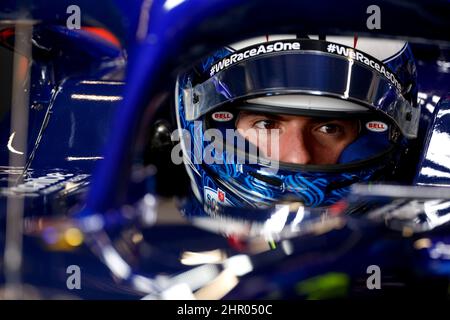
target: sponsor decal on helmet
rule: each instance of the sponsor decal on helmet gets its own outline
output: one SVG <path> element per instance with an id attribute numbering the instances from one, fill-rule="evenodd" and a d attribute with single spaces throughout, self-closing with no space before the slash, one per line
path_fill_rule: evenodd
<path id="1" fill-rule="evenodd" d="M 384 132 L 388 129 L 388 125 L 382 122 L 378 121 L 371 121 L 367 123 L 366 122 L 366 127 L 369 131 L 376 132 Z"/>
<path id="2" fill-rule="evenodd" d="M 210 70 L 210 76 L 212 76 L 218 72 L 238 62 L 263 54 L 271 53 L 276 52 L 287 51 L 300 50 L 300 42 L 296 41 L 291 42 L 283 41 L 279 41 L 275 42 L 269 42 L 269 43 L 251 47 L 245 50 L 240 51 L 232 54 L 228 57 L 221 60 L 212 66 Z"/>
<path id="3" fill-rule="evenodd" d="M 218 112 L 214 112 L 211 117 L 212 117 L 213 120 L 221 122 L 225 122 L 229 121 L 233 119 L 233 114 L 229 112 L 225 111 L 222 111 Z"/>

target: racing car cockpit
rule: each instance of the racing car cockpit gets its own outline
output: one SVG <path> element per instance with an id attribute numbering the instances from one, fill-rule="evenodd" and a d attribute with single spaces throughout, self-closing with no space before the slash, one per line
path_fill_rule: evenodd
<path id="1" fill-rule="evenodd" d="M 447 106 L 446 37 L 440 28 L 419 29 L 410 25 L 406 30 L 390 24 L 373 33 L 352 19 L 332 17 L 318 24 L 314 10 L 325 5 L 332 11 L 332 3 L 310 4 L 306 7 L 288 2 L 207 5 L 192 1 L 168 8 L 166 3 L 152 8 L 153 21 L 139 34 L 129 62 L 129 81 L 122 109 L 118 117 L 106 160 L 94 179 L 84 215 L 123 208 L 145 218 L 151 226 L 138 228 L 119 241 L 123 247 L 117 253 L 127 261 L 135 261 L 123 278 L 132 281 L 135 272 L 172 270 L 173 276 L 151 277 L 153 289 L 146 297 L 151 299 L 198 298 L 285 298 L 289 297 L 320 298 L 348 296 L 388 296 L 401 287 L 412 296 L 427 283 L 432 294 L 440 295 L 448 285 L 445 273 L 445 227 L 448 220 L 448 174 L 443 143 L 447 136 L 442 122 Z M 309 156 L 309 160 L 285 158 L 281 149 L 289 143 L 286 154 L 295 149 L 293 138 L 263 148 L 261 142 L 270 140 L 266 129 L 279 129 L 278 136 L 294 127 L 318 139 L 309 150 L 295 153 Z M 340 134 L 347 137 L 345 128 L 354 133 L 333 160 L 321 160 L 314 155 L 324 136 L 334 139 Z M 383 270 L 382 291 L 367 289 L 365 280 L 370 266 L 378 266 Z M 158 207 L 154 194 L 179 195 L 178 204 L 183 220 L 164 205 Z M 421 19 L 399 4 L 390 4 L 385 21 L 394 21 L 398 12 Z M 324 145 L 331 154 L 340 139 Z M 365 12 L 362 4 L 355 5 L 350 12 Z M 233 131 L 232 142 L 226 140 L 228 130 Z M 246 136 L 240 129 L 257 129 Z M 113 263 L 104 257 L 105 264 L 114 270 Z M 320 288 L 321 281 L 331 284 L 329 288 Z M 348 25 L 340 27 L 340 21 L 353 21 Z M 140 246 L 147 248 L 142 260 Z M 232 16 L 233 26 L 226 23 Z M 277 146 L 280 154 L 272 155 Z M 221 11 L 223 19 L 215 19 Z"/>

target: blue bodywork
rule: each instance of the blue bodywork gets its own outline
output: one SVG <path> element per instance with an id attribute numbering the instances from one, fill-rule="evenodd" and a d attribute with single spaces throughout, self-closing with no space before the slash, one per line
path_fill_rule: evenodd
<path id="1" fill-rule="evenodd" d="M 450 33 L 450 5 L 444 1 L 418 1 L 412 5 L 399 1 L 383 1 L 383 30 L 367 32 L 365 22 L 367 1 L 347 1 L 345 6 L 335 1 L 316 1 L 306 4 L 299 1 L 216 0 L 154 1 L 117 1 L 104 1 L 104 7 L 89 1 L 39 1 L 31 5 L 26 1 L 6 1 L 0 5 L 0 20 L 34 19 L 41 21 L 33 29 L 33 40 L 26 154 L 13 153 L 9 113 L 2 113 L 0 131 L 0 163 L 1 185 L 0 218 L 0 253 L 5 246 L 8 207 L 16 199 L 23 199 L 24 232 L 21 282 L 39 288 L 44 299 L 66 295 L 73 298 L 104 299 L 166 298 L 163 293 L 184 280 L 193 292 L 205 286 L 227 268 L 225 263 L 188 265 L 180 258 L 188 252 L 220 252 L 227 257 L 245 258 L 253 267 L 238 275 L 238 284 L 218 298 L 242 299 L 263 298 L 322 298 L 395 295 L 399 292 L 448 297 L 450 274 L 450 204 L 450 154 L 445 142 L 450 142 Z M 181 213 L 176 223 L 164 223 L 165 210 L 157 207 L 155 193 L 155 171 L 144 167 L 138 156 L 146 130 L 142 127 L 155 121 L 158 110 L 171 107 L 168 101 L 173 98 L 174 75 L 182 65 L 199 59 L 206 53 L 238 37 L 243 38 L 259 33 L 302 32 L 313 33 L 377 33 L 381 35 L 410 37 L 418 60 L 419 102 L 423 111 L 418 140 L 412 151 L 411 167 L 403 168 L 417 187 L 386 194 L 375 188 L 358 189 L 324 215 L 312 208 L 289 208 L 283 228 L 266 232 L 267 222 L 277 214 L 276 209 L 242 210 L 234 208 L 205 212 L 200 203 L 180 201 Z M 75 2 L 83 9 L 83 24 L 106 27 L 120 40 L 121 46 L 114 45 L 88 32 L 65 28 L 66 8 Z M 367 290 L 365 282 L 369 265 L 379 265 L 383 271 L 383 291 Z M 66 283 L 69 265 L 82 266 L 82 290 L 68 290 Z M 13 47 L 14 33 L 0 33 L 3 47 Z M 12 157 L 23 157 L 27 166 L 19 168 L 9 166 Z M 5 283 L 4 266 L 0 263 L 0 283 Z M 201 276 L 197 282 L 187 280 L 197 274 Z M 178 181 L 178 177 L 166 176 L 168 180 Z M 0 25 L 0 32 L 8 28 Z"/>

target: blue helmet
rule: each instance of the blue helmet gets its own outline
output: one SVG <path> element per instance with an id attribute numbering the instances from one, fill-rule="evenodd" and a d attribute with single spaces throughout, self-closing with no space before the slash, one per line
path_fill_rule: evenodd
<path id="1" fill-rule="evenodd" d="M 405 41 L 350 37 L 325 37 L 318 38 L 281 35 L 257 37 L 225 47 L 178 76 L 176 88 L 176 113 L 179 139 L 184 163 L 191 181 L 193 195 L 206 209 L 224 206 L 251 207 L 266 207 L 278 202 L 295 201 L 311 207 L 329 206 L 344 197 L 353 183 L 391 179 L 403 156 L 410 140 L 416 138 L 419 124 L 420 110 L 417 101 L 416 68 L 410 48 Z M 300 164 L 283 162 L 251 151 L 260 149 L 246 139 L 241 144 L 238 135 L 230 136 L 228 132 L 236 132 L 236 122 L 243 111 L 250 112 L 296 115 L 308 117 L 357 119 L 358 125 L 358 135 L 343 150 L 334 164 Z"/>

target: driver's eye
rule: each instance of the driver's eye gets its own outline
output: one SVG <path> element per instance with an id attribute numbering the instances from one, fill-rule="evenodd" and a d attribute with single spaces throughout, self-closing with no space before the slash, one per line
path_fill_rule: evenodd
<path id="1" fill-rule="evenodd" d="M 266 120 L 262 120 L 256 121 L 253 125 L 253 127 L 257 129 L 264 129 L 268 130 L 277 128 L 277 121 L 273 120 L 265 119 Z"/>
<path id="2" fill-rule="evenodd" d="M 343 132 L 343 128 L 339 125 L 331 123 L 327 123 L 327 124 L 322 125 L 316 129 L 318 131 L 325 134 L 334 135 L 338 134 Z"/>

